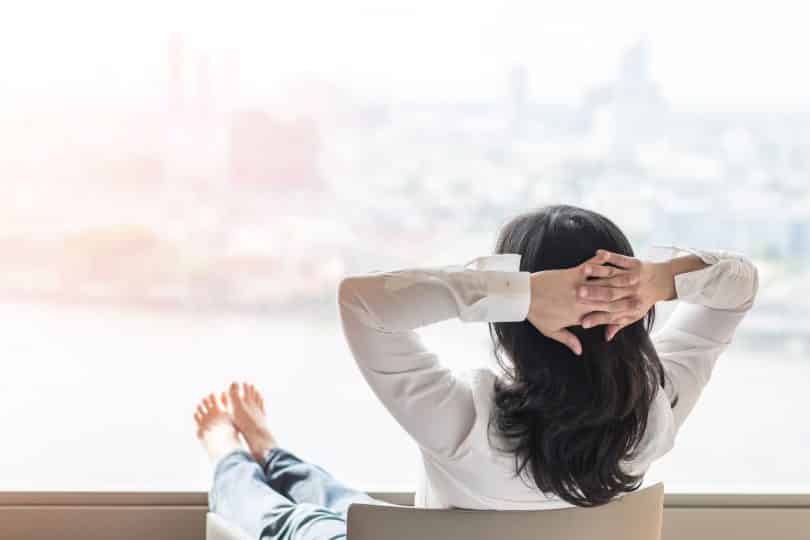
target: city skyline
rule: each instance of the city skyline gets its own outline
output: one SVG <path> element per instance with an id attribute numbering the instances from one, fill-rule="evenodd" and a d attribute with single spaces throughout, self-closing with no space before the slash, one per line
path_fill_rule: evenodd
<path id="1" fill-rule="evenodd" d="M 415 0 L 271 3 L 142 0 L 136 4 L 79 0 L 46 7 L 24 2 L 0 22 L 0 313 L 5 328 L 0 346 L 17 369 L 5 382 L 5 424 L 27 443 L 9 447 L 0 466 L 5 490 L 202 490 L 210 480 L 191 431 L 189 403 L 204 391 L 234 379 L 264 381 L 273 410 L 296 412 L 277 416 L 279 438 L 359 485 L 388 491 L 412 484 L 412 444 L 364 385 L 341 332 L 334 299 L 342 277 L 371 271 L 458 264 L 492 252 L 500 226 L 516 214 L 547 204 L 572 204 L 603 213 L 625 233 L 639 258 L 655 258 L 650 246 L 662 244 L 743 252 L 759 268 L 759 294 L 747 317 L 664 471 L 668 489 L 677 491 L 698 483 L 703 491 L 768 490 L 776 483 L 804 490 L 810 470 L 795 471 L 810 442 L 810 423 L 795 423 L 795 410 L 810 410 L 806 383 L 810 378 L 810 72 L 800 68 L 810 47 L 806 8 L 776 0 L 760 7 L 693 0 L 544 3 Z M 452 370 L 493 364 L 487 327 L 450 321 L 423 332 Z M 380 431 L 379 460 L 322 440 L 346 438 L 341 422 L 328 422 L 326 434 L 300 426 L 323 422 L 320 408 L 301 405 L 304 386 L 329 403 L 329 414 Z M 43 469 L 55 447 L 72 467 Z M 774 448 L 799 450 L 774 465 Z M 665 323 L 673 302 L 662 302 L 656 324 Z M 726 426 L 727 445 L 717 446 L 717 425 Z"/>

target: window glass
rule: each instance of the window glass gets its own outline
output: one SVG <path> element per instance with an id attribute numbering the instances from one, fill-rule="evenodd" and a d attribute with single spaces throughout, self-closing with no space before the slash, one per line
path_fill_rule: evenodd
<path id="1" fill-rule="evenodd" d="M 206 490 L 211 474 L 194 435 L 192 412 L 199 397 L 234 380 L 254 381 L 265 392 L 271 424 L 282 444 L 365 489 L 414 489 L 419 453 L 363 383 L 341 335 L 335 307 L 336 284 L 344 274 L 427 264 L 459 264 L 491 251 L 497 228 L 514 213 L 561 201 L 594 209 L 614 219 L 642 254 L 661 243 L 748 253 L 761 268 L 761 293 L 670 454 L 655 469 L 673 491 L 806 491 L 810 478 L 806 449 L 810 443 L 808 263 L 810 259 L 810 74 L 800 66 L 810 45 L 803 8 L 778 1 L 752 6 L 735 3 L 567 2 L 550 7 L 518 2 L 366 2 L 226 3 L 211 9 L 198 3 L 145 1 L 124 5 L 79 0 L 62 4 L 20 3 L 0 24 L 0 350 L 2 364 L 0 421 L 7 431 L 0 466 L 0 490 Z M 486 327 L 450 321 L 425 330 L 425 337 L 455 369 L 492 364 Z"/>

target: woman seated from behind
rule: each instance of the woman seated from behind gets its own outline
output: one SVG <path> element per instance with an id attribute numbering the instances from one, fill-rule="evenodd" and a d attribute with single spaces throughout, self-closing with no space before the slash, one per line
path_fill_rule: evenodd
<path id="1" fill-rule="evenodd" d="M 571 506 L 597 506 L 638 488 L 648 467 L 672 448 L 677 432 L 694 407 L 719 355 L 729 344 L 736 328 L 752 305 L 758 288 L 757 270 L 747 258 L 726 252 L 674 249 L 672 258 L 659 262 L 638 260 L 624 234 L 605 216 L 572 206 L 550 206 L 515 218 L 501 230 L 494 255 L 476 259 L 464 266 L 413 269 L 348 277 L 341 282 L 338 297 L 344 333 L 363 376 L 385 406 L 419 446 L 425 471 L 416 496 L 417 507 L 530 510 Z M 201 438 L 217 465 L 211 502 L 212 509 L 261 538 L 334 538 L 345 534 L 345 515 L 350 502 L 371 502 L 367 495 L 341 485 L 320 468 L 305 463 L 271 443 L 249 444 L 264 429 L 263 414 L 244 415 L 245 400 L 262 403 L 254 389 L 237 390 L 218 399 L 210 395 L 197 412 Z M 500 373 L 483 368 L 460 374 L 448 370 L 420 341 L 416 329 L 451 318 L 489 324 Z M 678 299 L 678 306 L 663 328 L 651 335 L 656 302 Z M 229 441 L 213 453 L 209 440 L 219 440 L 205 427 L 213 412 Z M 243 431 L 253 455 L 237 449 L 236 429 Z"/>

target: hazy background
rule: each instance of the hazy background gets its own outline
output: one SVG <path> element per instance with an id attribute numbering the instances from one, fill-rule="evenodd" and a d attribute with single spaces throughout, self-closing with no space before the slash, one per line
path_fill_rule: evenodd
<path id="1" fill-rule="evenodd" d="M 429 264 L 461 263 L 491 251 L 497 227 L 515 213 L 544 204 L 567 202 L 603 212 L 624 229 L 642 255 L 655 243 L 744 251 L 761 266 L 761 296 L 671 453 L 654 471 L 675 491 L 807 491 L 810 486 L 810 396 L 810 271 L 810 73 L 802 68 L 809 45 L 806 7 L 776 0 L 755 8 L 728 2 L 570 2 L 559 4 L 510 2 L 299 2 L 293 3 L 91 2 L 30 2 L 7 11 L 0 25 L 0 351 L 5 373 L 0 382 L 0 420 L 12 434 L 0 453 L 0 489 L 73 490 L 205 490 L 210 474 L 194 436 L 191 416 L 198 397 L 235 379 L 255 381 L 268 395 L 271 419 L 283 444 L 368 489 L 413 489 L 417 451 L 361 381 L 340 333 L 334 302 L 336 283 L 346 273 Z M 491 363 L 485 326 L 448 322 L 424 332 L 448 364 L 461 369 Z"/>

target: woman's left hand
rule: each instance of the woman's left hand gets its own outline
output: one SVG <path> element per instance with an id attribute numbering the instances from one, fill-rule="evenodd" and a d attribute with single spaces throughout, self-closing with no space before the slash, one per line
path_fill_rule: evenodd
<path id="1" fill-rule="evenodd" d="M 609 264 L 609 275 L 590 280 L 579 288 L 578 295 L 583 302 L 593 302 L 593 310 L 582 317 L 581 324 L 585 329 L 598 325 L 606 325 L 605 337 L 609 342 L 623 328 L 641 319 L 652 307 L 656 302 L 666 299 L 672 282 L 672 274 L 666 262 L 658 263 L 650 262 L 600 249 L 597 254 L 605 264 Z"/>

